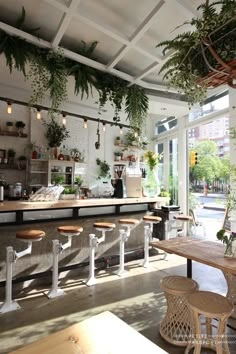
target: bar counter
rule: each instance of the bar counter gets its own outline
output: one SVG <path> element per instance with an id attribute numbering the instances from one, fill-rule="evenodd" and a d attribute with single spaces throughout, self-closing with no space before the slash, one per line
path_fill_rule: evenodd
<path id="1" fill-rule="evenodd" d="M 20 258 L 15 264 L 13 268 L 13 277 L 18 278 L 50 271 L 52 264 L 52 240 L 58 238 L 63 244 L 67 240 L 56 232 L 59 225 L 78 225 L 83 227 L 83 231 L 78 237 L 74 237 L 72 241 L 72 247 L 68 249 L 60 255 L 59 268 L 83 264 L 88 261 L 89 251 L 89 233 L 95 233 L 93 226 L 94 221 L 104 221 L 116 223 L 116 228 L 113 232 L 108 232 L 105 241 L 99 245 L 96 255 L 97 259 L 113 257 L 119 255 L 119 226 L 118 221 L 121 217 L 134 218 L 140 220 L 140 224 L 133 230 L 129 239 L 126 244 L 126 250 L 143 250 L 144 244 L 144 225 L 142 222 L 142 218 L 150 208 L 163 206 L 169 203 L 169 198 L 163 197 L 150 198 L 144 197 L 143 198 L 105 199 L 67 200 L 61 200 L 54 202 L 3 201 L 0 205 L 0 229 L 1 233 L 0 262 L 0 282 L 6 280 L 5 268 L 6 246 L 12 246 L 17 252 L 24 249 L 26 245 L 14 237 L 17 231 L 28 229 L 39 229 L 45 231 L 46 237 L 41 241 L 33 244 L 33 250 L 31 255 Z M 87 268 L 84 267 L 87 273 Z"/>

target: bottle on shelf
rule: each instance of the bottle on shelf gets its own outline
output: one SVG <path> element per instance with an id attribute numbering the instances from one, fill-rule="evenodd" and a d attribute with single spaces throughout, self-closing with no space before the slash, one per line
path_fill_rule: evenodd
<path id="1" fill-rule="evenodd" d="M 63 156 L 62 152 L 61 150 L 58 156 L 58 160 L 62 160 L 60 161 L 64 160 L 64 154 Z"/>
<path id="2" fill-rule="evenodd" d="M 38 154 L 37 150 L 33 150 L 32 153 L 32 159 L 38 159 Z"/>

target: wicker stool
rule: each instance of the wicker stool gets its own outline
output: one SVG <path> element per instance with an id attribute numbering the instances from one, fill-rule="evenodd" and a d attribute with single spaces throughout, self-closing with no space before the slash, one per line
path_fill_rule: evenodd
<path id="1" fill-rule="evenodd" d="M 90 241 L 90 247 L 89 268 L 89 276 L 86 282 L 87 285 L 90 286 L 96 284 L 96 280 L 94 275 L 95 267 L 95 252 L 97 248 L 100 243 L 105 241 L 105 237 L 106 233 L 107 232 L 111 231 L 116 227 L 114 223 L 104 222 L 97 222 L 93 224 L 93 227 L 98 231 L 102 233 L 102 237 L 98 238 L 95 234 L 91 234 L 89 235 Z"/>
<path id="2" fill-rule="evenodd" d="M 60 254 L 66 249 L 71 247 L 72 243 L 72 237 L 75 236 L 79 236 L 80 234 L 83 230 L 83 228 L 79 226 L 59 226 L 57 230 L 59 234 L 68 238 L 67 242 L 63 244 L 58 241 L 57 239 L 52 241 L 53 245 L 53 263 L 52 282 L 52 286 L 51 290 L 47 293 L 48 298 L 53 298 L 64 295 L 64 291 L 58 287 L 58 262 L 59 254 Z"/>
<path id="3" fill-rule="evenodd" d="M 175 228 L 177 231 L 177 236 L 179 236 L 183 233 L 184 229 L 184 224 L 187 223 L 188 223 L 193 220 L 192 216 L 181 214 L 173 216 L 175 221 L 176 221 L 176 225 L 174 226 L 172 224 L 172 229 Z"/>
<path id="4" fill-rule="evenodd" d="M 13 264 L 18 259 L 28 254 L 31 254 L 32 250 L 32 243 L 34 242 L 41 241 L 44 236 L 45 238 L 45 232 L 40 230 L 27 230 L 23 231 L 16 232 L 16 238 L 28 244 L 27 248 L 21 252 L 17 252 L 10 246 L 6 248 L 6 279 L 5 296 L 5 300 L 0 309 L 0 313 L 4 313 L 16 310 L 20 308 L 19 304 L 15 301 L 12 300 L 12 270 Z"/>
<path id="5" fill-rule="evenodd" d="M 225 353 L 230 354 L 227 340 L 226 331 L 226 326 L 227 320 L 232 313 L 233 309 L 232 303 L 227 299 L 221 295 L 212 292 L 204 291 L 200 291 L 196 293 L 189 296 L 189 307 L 191 315 L 192 331 L 187 348 L 186 347 L 185 354 L 187 354 L 194 347 L 194 354 L 200 354 L 202 347 L 209 348 L 215 350 L 219 354 Z M 212 336 L 212 327 L 217 328 L 217 336 Z M 206 320 L 205 324 L 201 322 L 200 316 L 204 316 Z M 214 319 L 218 320 L 218 324 L 216 327 L 212 322 L 213 318 Z M 202 332 L 202 325 L 206 325 L 206 334 Z"/>
<path id="6" fill-rule="evenodd" d="M 147 215 L 146 214 L 143 218 L 144 224 L 145 222 L 144 231 L 144 259 L 142 263 L 141 264 L 143 267 L 147 268 L 149 264 L 149 242 L 153 241 L 152 240 L 153 228 L 153 224 L 157 224 L 161 222 L 162 220 L 162 218 L 157 216 Z"/>
<path id="7" fill-rule="evenodd" d="M 161 282 L 161 287 L 164 292 L 167 302 L 167 311 L 165 317 L 160 324 L 160 335 L 168 342 L 175 345 L 182 346 L 187 346 L 191 330 L 190 313 L 188 305 L 188 299 L 189 295 L 198 291 L 199 287 L 197 282 L 189 278 L 181 276 L 168 276 L 163 278 Z"/>
<path id="8" fill-rule="evenodd" d="M 234 304 L 234 310 L 232 314 L 231 313 L 231 318 L 232 318 L 236 319 L 236 275 L 235 275 L 231 273 L 223 272 L 225 278 L 227 283 L 228 289 L 226 296 L 226 297 L 230 302 Z"/>
<path id="9" fill-rule="evenodd" d="M 124 263 L 125 247 L 125 243 L 128 239 L 130 235 L 131 230 L 136 226 L 139 224 L 139 220 L 135 219 L 121 219 L 120 218 L 119 223 L 121 226 L 120 231 L 119 229 L 120 237 L 120 264 L 118 270 L 113 273 L 117 274 L 119 276 L 123 276 L 126 272 L 127 274 L 127 270 L 124 269 Z"/>

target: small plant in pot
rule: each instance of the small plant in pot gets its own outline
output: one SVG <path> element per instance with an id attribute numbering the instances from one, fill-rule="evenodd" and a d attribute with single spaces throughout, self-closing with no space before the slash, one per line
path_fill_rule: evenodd
<path id="1" fill-rule="evenodd" d="M 16 152 L 13 148 L 9 148 L 7 153 L 8 155 L 8 163 L 10 164 L 14 164 L 14 157 L 15 159 Z"/>
<path id="2" fill-rule="evenodd" d="M 118 151 L 116 151 L 115 153 L 114 151 L 115 161 L 120 161 L 122 156 L 122 152 Z"/>
<path id="3" fill-rule="evenodd" d="M 17 129 L 19 136 L 22 136 L 23 132 L 24 129 L 26 124 L 22 121 L 16 121 L 15 125 Z"/>
<path id="4" fill-rule="evenodd" d="M 52 178 L 52 184 L 59 185 L 61 185 L 65 183 L 65 177 L 62 175 L 53 175 Z"/>
<path id="5" fill-rule="evenodd" d="M 17 164 L 19 169 L 24 169 L 26 166 L 27 159 L 26 156 L 22 155 L 21 155 L 16 159 L 18 160 Z"/>
<path id="6" fill-rule="evenodd" d="M 12 121 L 8 121 L 6 122 L 7 130 L 8 132 L 12 132 L 13 130 L 13 122 Z"/>
<path id="7" fill-rule="evenodd" d="M 65 187 L 61 195 L 61 199 L 72 200 L 70 199 L 75 199 L 77 191 L 77 189 L 73 187 Z"/>
<path id="8" fill-rule="evenodd" d="M 82 185 L 84 181 L 83 180 L 81 177 L 82 176 L 76 176 L 75 179 L 75 184 L 79 186 L 78 187 L 79 189 Z"/>

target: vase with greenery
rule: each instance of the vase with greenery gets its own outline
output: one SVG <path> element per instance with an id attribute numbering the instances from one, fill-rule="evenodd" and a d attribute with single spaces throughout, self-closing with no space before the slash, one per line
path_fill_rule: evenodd
<path id="1" fill-rule="evenodd" d="M 185 94 L 191 104 L 204 101 L 208 87 L 215 87 L 224 83 L 228 83 L 231 87 L 236 88 L 234 81 L 236 79 L 235 62 L 236 57 L 235 50 L 236 34 L 235 30 L 236 26 L 236 8 L 235 0 L 224 0 L 213 2 L 210 5 L 208 0 L 197 8 L 202 11 L 201 15 L 186 22 L 182 25 L 190 25 L 193 29 L 179 34 L 171 40 L 167 40 L 162 42 L 157 45 L 158 47 L 163 46 L 163 55 L 167 52 L 172 51 L 170 58 L 166 60 L 160 71 L 164 74 L 163 79 L 168 81 L 170 87 L 174 87 Z M 219 74 L 220 79 L 216 78 Z"/>
<path id="2" fill-rule="evenodd" d="M 230 233 L 225 231 L 227 230 L 224 229 L 222 229 L 218 231 L 216 235 L 218 240 L 222 241 L 225 246 L 224 256 L 227 257 L 232 257 L 234 256 L 233 249 L 233 242 L 236 241 L 236 233 L 232 232 Z"/>
<path id="3" fill-rule="evenodd" d="M 45 120 L 42 120 L 43 124 L 46 128 L 46 131 L 45 135 L 48 141 L 49 148 L 50 147 L 59 147 L 64 140 L 69 137 L 70 137 L 69 132 L 66 128 L 65 125 L 60 125 L 57 121 L 56 119 L 52 114 L 49 119 L 49 121 Z"/>
<path id="4" fill-rule="evenodd" d="M 147 172 L 143 187 L 144 191 L 144 195 L 150 197 L 155 197 L 159 195 L 160 193 L 160 183 L 159 181 L 157 168 L 161 157 L 161 155 L 152 151 L 149 150 L 144 154 L 144 158 L 147 168 L 146 167 Z"/>

